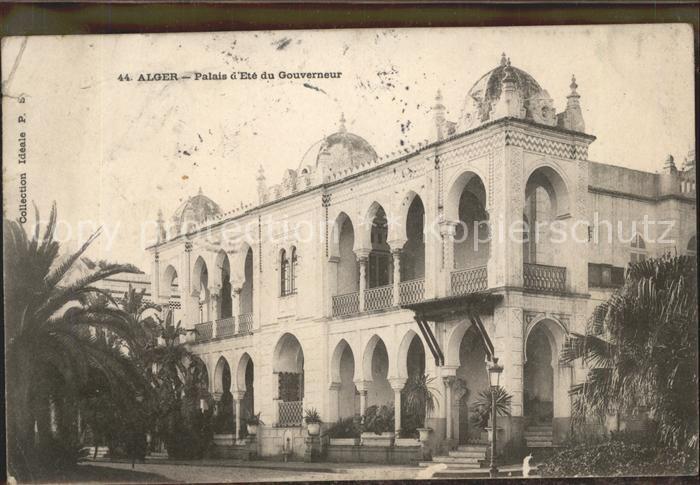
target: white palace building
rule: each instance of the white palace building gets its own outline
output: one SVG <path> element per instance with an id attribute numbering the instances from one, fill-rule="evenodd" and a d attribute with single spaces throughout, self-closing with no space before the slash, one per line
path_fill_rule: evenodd
<path id="1" fill-rule="evenodd" d="M 228 402 L 235 419 L 238 440 L 244 418 L 260 411 L 262 422 L 255 441 L 259 456 L 281 455 L 284 449 L 304 456 L 306 431 L 302 410 L 316 407 L 326 427 L 341 418 L 360 415 L 371 405 L 394 405 L 396 430 L 401 429 L 401 391 L 411 373 L 433 376 L 439 406 L 425 423 L 433 430 L 429 444 L 437 454 L 480 439 L 483 429 L 474 428 L 468 418 L 473 401 L 488 387 L 486 339 L 504 367 L 500 383 L 513 397 L 509 417 L 500 418 L 502 444 L 527 438 L 529 444 L 561 442 L 571 430 L 570 386 L 586 378 L 584 365 L 561 366 L 558 356 L 568 332 L 583 332 L 595 306 L 621 284 L 627 263 L 667 252 L 695 254 L 696 213 L 695 154 L 692 150 L 680 168 L 671 157 L 659 163 L 659 173 L 649 173 L 588 160 L 588 147 L 597 138 L 586 132 L 575 78 L 563 112 L 557 112 L 547 91 L 529 74 L 513 66 L 504 56 L 495 68 L 480 78 L 468 92 L 461 119 L 449 121 L 439 92 L 433 110 L 436 138 L 420 146 L 381 158 L 363 137 L 346 131 L 343 118 L 336 132 L 323 140 L 298 170 L 287 170 L 280 185 L 268 186 L 261 168 L 257 178 L 258 202 L 227 213 L 201 192 L 181 205 L 170 220 L 159 219 L 159 242 L 148 249 L 153 258 L 151 290 L 155 300 L 170 309 L 191 333 L 188 346 L 207 366 L 209 395 Z"/>

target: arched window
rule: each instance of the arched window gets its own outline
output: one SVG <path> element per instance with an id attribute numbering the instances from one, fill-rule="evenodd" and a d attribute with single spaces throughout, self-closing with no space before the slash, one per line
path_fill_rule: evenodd
<path id="1" fill-rule="evenodd" d="M 643 261 L 646 259 L 646 246 L 644 240 L 638 233 L 633 239 L 631 245 L 631 249 L 630 262 L 635 263 Z"/>
<path id="2" fill-rule="evenodd" d="M 291 253 L 290 282 L 289 293 L 294 295 L 297 291 L 296 281 L 297 277 L 297 266 L 298 260 L 296 247 L 292 247 Z"/>
<path id="3" fill-rule="evenodd" d="M 286 251 L 283 248 L 280 253 L 280 295 L 285 296 L 289 294 L 290 286 L 290 281 L 289 260 L 287 257 Z"/>

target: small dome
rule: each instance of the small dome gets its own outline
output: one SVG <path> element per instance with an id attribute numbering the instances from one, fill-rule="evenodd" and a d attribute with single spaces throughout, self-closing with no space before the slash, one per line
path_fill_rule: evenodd
<path id="1" fill-rule="evenodd" d="M 184 223 L 191 223 L 200 224 L 209 219 L 213 218 L 222 214 L 220 206 L 202 193 L 201 187 L 197 195 L 189 198 L 178 207 L 174 214 L 172 219 L 177 227 L 178 232 Z"/>
<path id="2" fill-rule="evenodd" d="M 472 126 L 491 120 L 494 107 L 501 96 L 503 79 L 508 77 L 507 81 L 513 82 L 523 101 L 526 119 L 536 120 L 540 117 L 540 113 L 533 114 L 540 106 L 534 107 L 535 101 L 549 98 L 548 94 L 530 74 L 516 67 L 510 65 L 509 59 L 503 54 L 499 66 L 483 75 L 472 87 L 468 92 L 465 102 L 463 117 L 467 119 Z"/>
<path id="3" fill-rule="evenodd" d="M 344 117 L 341 117 L 339 131 L 321 140 L 315 164 L 326 163 L 330 170 L 339 170 L 375 161 L 378 157 L 372 146 L 363 138 L 346 130 Z"/>

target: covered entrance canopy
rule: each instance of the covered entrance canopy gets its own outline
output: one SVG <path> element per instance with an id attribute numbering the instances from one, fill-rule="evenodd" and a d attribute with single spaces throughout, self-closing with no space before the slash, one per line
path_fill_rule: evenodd
<path id="1" fill-rule="evenodd" d="M 416 321 L 423 336 L 435 360 L 436 366 L 443 366 L 445 362 L 444 354 L 428 322 L 433 321 L 437 323 L 446 321 L 455 317 L 468 318 L 478 331 L 484 346 L 484 350 L 488 359 L 493 361 L 494 353 L 494 347 L 479 316 L 486 314 L 492 314 L 495 306 L 504 296 L 488 291 L 484 291 L 465 295 L 453 296 L 433 299 L 411 304 L 402 305 L 401 308 L 412 310 Z"/>

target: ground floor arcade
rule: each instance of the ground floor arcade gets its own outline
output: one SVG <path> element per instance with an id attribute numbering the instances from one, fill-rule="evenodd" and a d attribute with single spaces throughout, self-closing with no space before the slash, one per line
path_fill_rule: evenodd
<path id="1" fill-rule="evenodd" d="M 424 424 L 432 429 L 430 446 L 436 449 L 485 440 L 488 423 L 478 419 L 477 410 L 488 388 L 485 350 L 473 322 L 458 316 L 429 325 L 443 358 L 437 359 L 432 345 L 421 331 L 408 309 L 319 322 L 307 322 L 289 326 L 282 332 L 271 326 L 249 335 L 212 341 L 191 346 L 207 369 L 207 390 L 215 403 L 222 431 L 234 435 L 234 440 L 244 440 L 246 418 L 259 412 L 262 422 L 257 437 L 258 454 L 272 456 L 289 452 L 303 456 L 306 436 L 303 414 L 305 409 L 316 408 L 326 428 L 341 419 L 363 415 L 372 406 L 392 406 L 394 410 L 394 431 L 397 437 Z M 558 357 L 568 331 L 584 323 L 585 305 L 573 299 L 563 302 L 559 299 L 520 295 L 500 302 L 491 313 L 482 316 L 483 324 L 504 367 L 501 384 L 512 397 L 509 408 L 510 416 L 498 420 L 503 443 L 521 438 L 529 426 L 552 426 L 554 441 L 563 439 L 570 431 L 570 385 L 582 379 L 581 368 L 560 365 Z M 436 399 L 435 411 L 426 416 L 406 415 L 405 406 L 407 381 L 426 374 Z"/>

